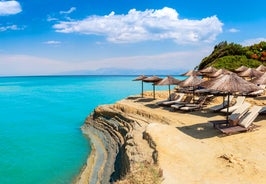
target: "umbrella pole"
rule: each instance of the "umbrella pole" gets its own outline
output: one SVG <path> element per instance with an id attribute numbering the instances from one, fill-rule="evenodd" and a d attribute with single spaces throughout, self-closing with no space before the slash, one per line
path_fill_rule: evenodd
<path id="1" fill-rule="evenodd" d="M 169 95 L 169 100 L 170 98 L 170 85 L 168 85 Z"/>
<path id="2" fill-rule="evenodd" d="M 223 92 L 223 108 L 225 104 L 224 105 L 225 101 L 225 96 Z"/>
<path id="3" fill-rule="evenodd" d="M 192 87 L 193 90 L 193 94 L 192 92 L 193 98 L 193 104 L 195 102 L 194 99 L 194 85 L 193 88 Z"/>
<path id="4" fill-rule="evenodd" d="M 153 99 L 155 99 L 155 84 L 153 84 Z"/>
<path id="5" fill-rule="evenodd" d="M 229 112 L 229 103 L 230 93 L 228 93 L 228 97 L 227 101 L 228 100 L 227 110 L 226 117 L 226 121 L 228 125 L 229 123 L 229 116 L 228 118 Z"/>
<path id="6" fill-rule="evenodd" d="M 143 79 L 142 82 L 142 91 L 141 96 L 143 99 Z"/>

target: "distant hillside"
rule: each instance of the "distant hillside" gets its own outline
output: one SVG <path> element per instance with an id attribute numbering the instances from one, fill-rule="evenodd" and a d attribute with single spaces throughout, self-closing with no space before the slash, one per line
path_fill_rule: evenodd
<path id="1" fill-rule="evenodd" d="M 71 71 L 58 74 L 61 75 L 138 75 L 142 74 L 149 75 L 177 75 L 185 72 L 185 70 L 172 69 L 170 70 L 163 70 L 157 69 L 159 70 L 141 69 L 130 69 L 112 68 L 99 68 L 101 69 L 93 70 L 87 70 L 75 71 Z"/>
<path id="2" fill-rule="evenodd" d="M 266 65 L 266 42 L 263 41 L 257 44 L 251 45 L 253 46 L 248 46 L 244 47 L 239 44 L 231 43 L 228 44 L 226 41 L 224 41 L 215 46 L 213 51 L 209 56 L 204 58 L 201 62 L 197 68 L 199 69 L 199 70 L 209 66 L 213 66 L 217 68 L 225 68 L 229 70 L 233 70 L 243 65 L 249 67 L 257 67 L 262 64 Z"/>

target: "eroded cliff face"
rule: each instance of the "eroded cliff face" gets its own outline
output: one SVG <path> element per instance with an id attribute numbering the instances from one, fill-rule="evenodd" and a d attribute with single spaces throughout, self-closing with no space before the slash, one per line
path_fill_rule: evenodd
<path id="1" fill-rule="evenodd" d="M 149 136 L 150 135 L 144 133 L 147 125 L 151 122 L 162 122 L 166 123 L 168 120 L 156 115 L 156 113 L 152 113 L 131 104 L 125 100 L 123 100 L 112 105 L 104 105 L 97 107 L 91 115 L 87 118 L 83 127 L 82 128 L 84 133 L 88 135 L 95 150 L 95 156 L 92 168 L 89 175 L 88 183 L 110 183 L 119 179 L 124 176 L 133 169 L 134 163 L 139 163 L 144 161 L 152 163 L 156 162 L 157 158 L 156 146 Z"/>

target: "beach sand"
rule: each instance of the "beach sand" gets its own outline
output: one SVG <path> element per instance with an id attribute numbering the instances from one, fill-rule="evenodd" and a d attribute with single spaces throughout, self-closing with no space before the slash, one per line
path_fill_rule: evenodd
<path id="1" fill-rule="evenodd" d="M 126 100 L 118 103 L 125 103 L 133 107 L 140 108 L 151 114 L 167 118 L 167 124 L 154 121 L 149 123 L 146 128 L 146 132 L 150 135 L 156 145 L 156 149 L 158 152 L 158 165 L 163 171 L 163 183 L 167 184 L 186 183 L 266 183 L 266 147 L 264 141 L 266 138 L 266 115 L 260 115 L 255 119 L 254 124 L 261 126 L 254 131 L 235 134 L 230 136 L 226 136 L 212 127 L 208 120 L 220 120 L 225 119 L 225 114 L 208 112 L 207 108 L 202 111 L 185 113 L 181 112 L 171 112 L 168 108 L 160 107 L 155 104 L 156 100 L 151 100 L 152 96 L 152 92 L 146 92 L 143 100 Z M 266 105 L 266 98 L 263 96 L 255 98 L 248 98 L 245 100 L 257 105 Z M 156 92 L 157 101 L 167 97 L 167 93 L 163 92 Z M 217 98 L 209 106 L 221 102 L 221 98 Z"/>
<path id="2" fill-rule="evenodd" d="M 102 114 L 105 110 L 108 116 L 109 109 L 120 114 L 124 117 L 132 119 L 136 122 L 131 132 L 134 142 L 133 146 L 130 150 L 138 150 L 137 152 L 133 151 L 129 158 L 134 159 L 131 164 L 131 172 L 135 170 L 134 163 L 145 161 L 152 163 L 152 149 L 148 146 L 148 142 L 142 138 L 144 131 L 157 153 L 157 167 L 162 171 L 162 184 L 182 184 L 187 183 L 191 184 L 206 183 L 218 184 L 229 183 L 235 184 L 236 183 L 266 183 L 266 147 L 264 141 L 266 138 L 266 115 L 259 115 L 253 123 L 260 126 L 253 131 L 226 136 L 212 126 L 208 121 L 213 120 L 224 120 L 226 114 L 210 112 L 207 107 L 223 102 L 221 97 L 215 98 L 211 103 L 201 111 L 191 112 L 172 112 L 170 108 L 157 106 L 156 102 L 167 98 L 169 91 L 156 91 L 156 100 L 152 99 L 152 92 L 144 92 L 144 99 L 137 96 L 129 97 L 110 105 L 104 105 L 96 110 Z M 83 183 L 92 172 L 91 159 L 88 159 L 88 164 L 84 170 L 84 176 L 81 175 L 76 183 Z M 254 98 L 246 98 L 246 101 L 255 105 L 266 106 L 266 95 Z M 129 183 L 126 179 L 116 183 L 122 184 Z"/>

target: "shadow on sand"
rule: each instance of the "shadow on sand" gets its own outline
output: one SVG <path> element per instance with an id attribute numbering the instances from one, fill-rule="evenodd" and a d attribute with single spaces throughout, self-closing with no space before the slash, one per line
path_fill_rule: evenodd
<path id="1" fill-rule="evenodd" d="M 152 98 L 142 98 L 135 101 L 138 102 L 151 102 L 155 100 Z"/>
<path id="2" fill-rule="evenodd" d="M 221 135 L 220 134 L 217 130 L 213 128 L 212 124 L 207 122 L 208 123 L 203 123 L 187 126 L 180 127 L 176 127 L 177 129 L 186 134 L 194 138 L 199 139 L 204 139 L 211 138 L 217 136 Z"/>
<path id="3" fill-rule="evenodd" d="M 145 106 L 153 109 L 157 108 L 159 108 L 161 107 L 156 104 L 152 103 L 148 104 L 143 105 Z"/>
<path id="4" fill-rule="evenodd" d="M 140 96 L 130 96 L 128 97 L 127 98 L 127 99 L 132 100 L 142 99 L 142 97 Z"/>

